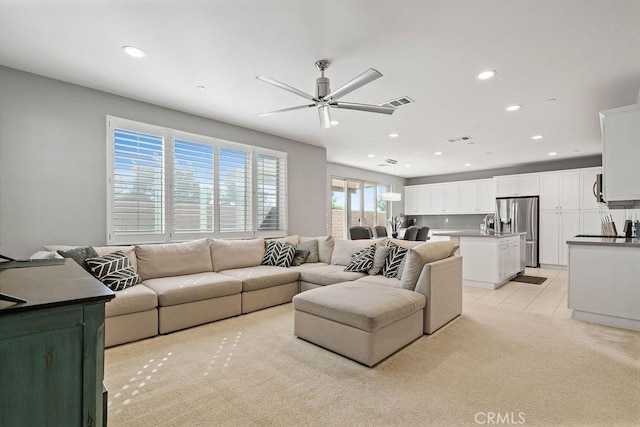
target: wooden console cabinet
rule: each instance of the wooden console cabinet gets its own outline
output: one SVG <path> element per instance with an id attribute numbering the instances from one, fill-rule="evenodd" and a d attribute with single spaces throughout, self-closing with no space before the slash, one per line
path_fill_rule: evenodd
<path id="1" fill-rule="evenodd" d="M 115 296 L 113 292 L 86 272 L 71 259 L 63 265 L 21 268 L 0 270 L 0 292 L 25 299 L 27 303 L 15 304 L 0 300 L 0 424 L 10 426 L 102 426 L 105 422 L 103 395 L 104 353 L 104 304 Z"/>

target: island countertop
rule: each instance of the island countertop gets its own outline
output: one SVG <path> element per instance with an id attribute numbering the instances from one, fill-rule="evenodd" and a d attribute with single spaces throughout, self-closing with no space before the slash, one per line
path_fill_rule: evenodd
<path id="1" fill-rule="evenodd" d="M 566 243 L 570 245 L 583 245 L 602 246 L 625 247 L 632 247 L 640 249 L 640 239 L 636 238 L 625 239 L 624 237 L 577 237 L 577 236 L 567 240 Z"/>
<path id="2" fill-rule="evenodd" d="M 461 230 L 457 231 L 437 232 L 432 234 L 435 236 L 466 237 L 476 237 L 497 238 L 501 238 L 518 236 L 527 234 L 524 232 L 513 233 L 505 232 L 498 232 L 475 230 Z"/>

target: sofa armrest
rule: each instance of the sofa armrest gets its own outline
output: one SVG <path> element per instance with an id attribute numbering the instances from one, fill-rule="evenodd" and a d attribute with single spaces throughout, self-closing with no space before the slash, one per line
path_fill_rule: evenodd
<path id="1" fill-rule="evenodd" d="M 424 266 L 417 282 L 415 291 L 425 295 L 426 301 L 424 320 L 424 333 L 431 334 L 444 325 L 462 313 L 462 256 L 452 256 L 445 259 L 430 263 Z"/>

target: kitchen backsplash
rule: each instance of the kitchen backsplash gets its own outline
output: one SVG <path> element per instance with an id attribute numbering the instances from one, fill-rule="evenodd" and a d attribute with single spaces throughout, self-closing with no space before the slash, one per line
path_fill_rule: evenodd
<path id="1" fill-rule="evenodd" d="M 428 226 L 432 229 L 442 229 L 451 230 L 480 229 L 480 226 L 485 216 L 484 214 L 471 214 L 467 215 L 426 215 L 412 216 L 409 218 L 416 218 L 416 226 Z"/>

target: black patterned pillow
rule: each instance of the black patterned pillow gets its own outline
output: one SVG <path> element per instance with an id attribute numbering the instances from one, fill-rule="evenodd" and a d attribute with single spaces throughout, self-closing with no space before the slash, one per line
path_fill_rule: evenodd
<path id="1" fill-rule="evenodd" d="M 278 266 L 283 267 L 289 267 L 294 259 L 296 248 L 295 246 L 287 242 L 272 241 L 268 242 L 266 250 L 262 260 L 262 265 Z"/>
<path id="2" fill-rule="evenodd" d="M 90 269 L 91 274 L 107 286 L 114 291 L 119 291 L 140 283 L 140 277 L 132 266 L 128 257 L 121 251 L 117 251 L 100 257 L 88 258 L 86 262 Z"/>
<path id="3" fill-rule="evenodd" d="M 367 272 L 373 265 L 374 257 L 376 249 L 376 245 L 372 245 L 368 247 L 359 251 L 352 255 L 351 261 L 344 270 L 348 272 Z"/>
<path id="4" fill-rule="evenodd" d="M 385 261 L 384 266 L 382 270 L 382 274 L 386 277 L 391 278 L 395 278 L 400 277 L 402 271 L 400 271 L 400 267 L 409 249 L 401 247 L 389 242 L 388 246 L 391 248 L 389 253 Z"/>
<path id="5" fill-rule="evenodd" d="M 307 259 L 310 253 L 310 251 L 301 249 L 296 249 L 295 253 L 291 266 L 299 266 L 304 263 Z"/>
<path id="6" fill-rule="evenodd" d="M 65 258 L 70 258 L 72 259 L 81 266 L 87 271 L 90 272 L 90 270 L 86 263 L 86 259 L 89 258 L 98 257 L 98 255 L 93 247 L 89 246 L 84 247 L 77 247 L 65 250 L 57 250 L 58 254 Z"/>

